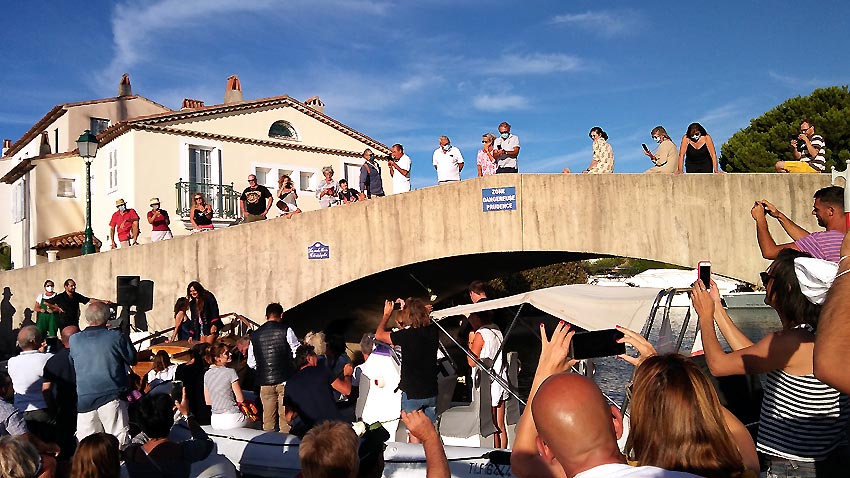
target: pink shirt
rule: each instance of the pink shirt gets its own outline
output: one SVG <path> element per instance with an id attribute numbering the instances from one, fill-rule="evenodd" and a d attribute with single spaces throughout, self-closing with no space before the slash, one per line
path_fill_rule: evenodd
<path id="1" fill-rule="evenodd" d="M 494 175 L 496 172 L 496 165 L 493 159 L 482 149 L 478 151 L 477 160 L 477 165 L 481 167 L 482 174 L 483 176 Z"/>
<path id="2" fill-rule="evenodd" d="M 808 253 L 815 258 L 838 262 L 840 258 L 840 247 L 845 234 L 836 230 L 828 230 L 826 231 L 814 232 L 796 241 L 795 244 L 799 250 Z"/>

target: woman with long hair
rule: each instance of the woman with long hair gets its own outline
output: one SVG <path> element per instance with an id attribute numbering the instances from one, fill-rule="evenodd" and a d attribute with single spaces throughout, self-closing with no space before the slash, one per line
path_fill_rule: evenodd
<path id="1" fill-rule="evenodd" d="M 223 430 L 245 427 L 248 423 L 246 418 L 240 410 L 239 405 L 245 399 L 235 370 L 226 365 L 231 362 L 232 356 L 229 345 L 219 341 L 214 343 L 207 351 L 206 361 L 211 366 L 204 376 L 204 394 L 206 403 L 212 407 L 211 426 L 216 429 Z"/>
<path id="2" fill-rule="evenodd" d="M 716 284 L 712 281 L 707 291 L 702 281 L 697 281 L 692 288 L 693 305 L 698 315 L 706 361 L 714 376 L 766 373 L 756 448 L 767 456 L 768 476 L 843 476 L 850 467 L 845 428 L 850 410 L 850 398 L 817 379 L 813 373 L 813 348 L 821 306 L 811 302 L 802 292 L 796 270 L 806 271 L 809 255 L 796 250 L 784 249 L 761 277 L 766 290 L 765 303 L 777 312 L 782 328 L 755 343 L 749 340 L 732 321 L 722 306 Z M 715 331 L 715 323 L 733 351 L 728 353 L 723 350 Z"/>
<path id="3" fill-rule="evenodd" d="M 160 385 L 166 382 L 170 382 L 174 380 L 177 367 L 177 364 L 172 364 L 171 359 L 167 351 L 163 350 L 159 350 L 153 357 L 152 368 L 146 376 L 146 384 L 145 391 L 146 393 Z"/>
<path id="4" fill-rule="evenodd" d="M 197 191 L 193 196 L 193 201 L 189 213 L 190 220 L 194 230 L 209 230 L 214 229 L 212 222 L 213 213 L 210 205 L 206 201 L 204 195 Z"/>
<path id="5" fill-rule="evenodd" d="M 401 406 L 404 411 L 422 410 L 432 421 L 436 421 L 437 387 L 437 368 L 436 361 L 439 339 L 437 327 L 431 323 L 425 300 L 410 297 L 406 300 L 385 301 L 384 313 L 375 333 L 376 339 L 394 346 L 400 346 L 402 351 L 401 375 L 399 388 L 402 392 Z M 396 320 L 401 330 L 390 332 L 386 326 L 395 309 L 395 304 L 399 304 L 400 310 Z M 412 434 L 409 439 L 414 443 L 419 442 Z"/>
<path id="6" fill-rule="evenodd" d="M 682 137 L 681 144 L 679 148 L 679 155 L 677 169 L 674 173 L 679 174 L 684 172 L 691 173 L 721 173 L 718 166 L 715 146 L 711 137 L 700 123 L 693 123 L 688 126 L 686 134 Z"/>
<path id="7" fill-rule="evenodd" d="M 174 316 L 175 324 L 174 329 L 170 338 L 170 341 L 183 340 L 189 340 L 191 337 L 191 321 L 186 314 L 189 310 L 189 300 L 185 297 L 179 297 L 176 301 L 174 307 Z"/>
<path id="8" fill-rule="evenodd" d="M 200 340 L 209 343 L 213 343 L 218 335 L 218 331 L 221 326 L 221 320 L 217 301 L 214 295 L 203 287 L 198 281 L 191 281 L 187 287 L 187 298 L 189 302 L 189 307 L 191 320 L 190 339 Z"/>
<path id="9" fill-rule="evenodd" d="M 723 408 L 711 382 L 693 362 L 677 353 L 646 358 L 636 369 L 633 382 L 629 433 L 625 450 L 628 457 L 642 465 L 647 465 L 709 477 L 723 477 L 738 476 L 746 469 L 741 452 L 726 421 L 730 413 Z M 748 450 L 754 472 L 758 472 L 758 461 L 750 438 Z"/>
<path id="10" fill-rule="evenodd" d="M 471 313 L 468 320 L 473 329 L 469 336 L 468 344 L 470 352 L 480 360 L 487 360 L 492 363 L 493 372 L 507 383 L 507 370 L 501 353 L 504 339 L 501 331 L 492 321 L 490 312 Z M 494 448 L 507 448 L 508 442 L 505 415 L 505 402 L 508 397 L 507 392 L 501 384 L 492 379 L 490 390 L 492 422 L 499 429 L 494 435 Z M 477 369 L 477 364 L 471 358 L 467 358 L 469 366 Z M 482 370 L 473 371 L 473 377 L 488 373 Z"/>
<path id="11" fill-rule="evenodd" d="M 121 454 L 118 439 L 109 433 L 100 432 L 87 436 L 79 442 L 72 460 L 72 469 L 71 476 L 75 478 L 119 478 L 121 469 L 120 464 Z"/>

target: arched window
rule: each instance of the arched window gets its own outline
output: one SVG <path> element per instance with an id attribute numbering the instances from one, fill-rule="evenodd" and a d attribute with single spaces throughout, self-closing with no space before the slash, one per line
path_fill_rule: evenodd
<path id="1" fill-rule="evenodd" d="M 283 120 L 280 120 L 273 123 L 270 128 L 268 134 L 270 138 L 292 139 L 297 140 L 298 138 L 297 133 L 294 127 L 287 121 Z"/>

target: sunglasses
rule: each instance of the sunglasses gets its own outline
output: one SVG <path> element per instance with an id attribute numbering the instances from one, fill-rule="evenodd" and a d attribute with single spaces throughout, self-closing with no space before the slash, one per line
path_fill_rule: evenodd
<path id="1" fill-rule="evenodd" d="M 760 272 L 760 278 L 764 287 L 767 287 L 767 285 L 773 277 L 767 272 Z"/>

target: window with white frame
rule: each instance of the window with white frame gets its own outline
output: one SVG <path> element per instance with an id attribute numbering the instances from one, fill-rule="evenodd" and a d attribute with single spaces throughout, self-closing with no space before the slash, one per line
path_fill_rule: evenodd
<path id="1" fill-rule="evenodd" d="M 118 189 L 118 150 L 111 150 L 108 155 L 108 186 L 107 191 L 112 192 Z"/>
<path id="2" fill-rule="evenodd" d="M 211 184 L 212 176 L 211 149 L 197 146 L 189 146 L 189 182 L 195 184 Z"/>
<path id="3" fill-rule="evenodd" d="M 75 179 L 71 178 L 59 177 L 57 180 L 57 197 L 70 198 L 76 198 Z"/>
<path id="4" fill-rule="evenodd" d="M 24 196 L 24 181 L 18 181 L 14 187 L 13 194 L 12 215 L 13 223 L 17 223 L 21 222 L 25 219 Z"/>
<path id="5" fill-rule="evenodd" d="M 276 178 L 273 178 L 271 174 L 272 169 L 265 167 L 255 167 L 255 174 L 257 181 L 257 185 L 262 185 L 268 187 L 276 187 L 276 183 L 274 184 L 270 184 L 270 180 L 276 180 Z"/>
<path id="6" fill-rule="evenodd" d="M 315 179 L 316 173 L 308 171 L 299 171 L 299 189 L 302 191 L 315 191 Z"/>

